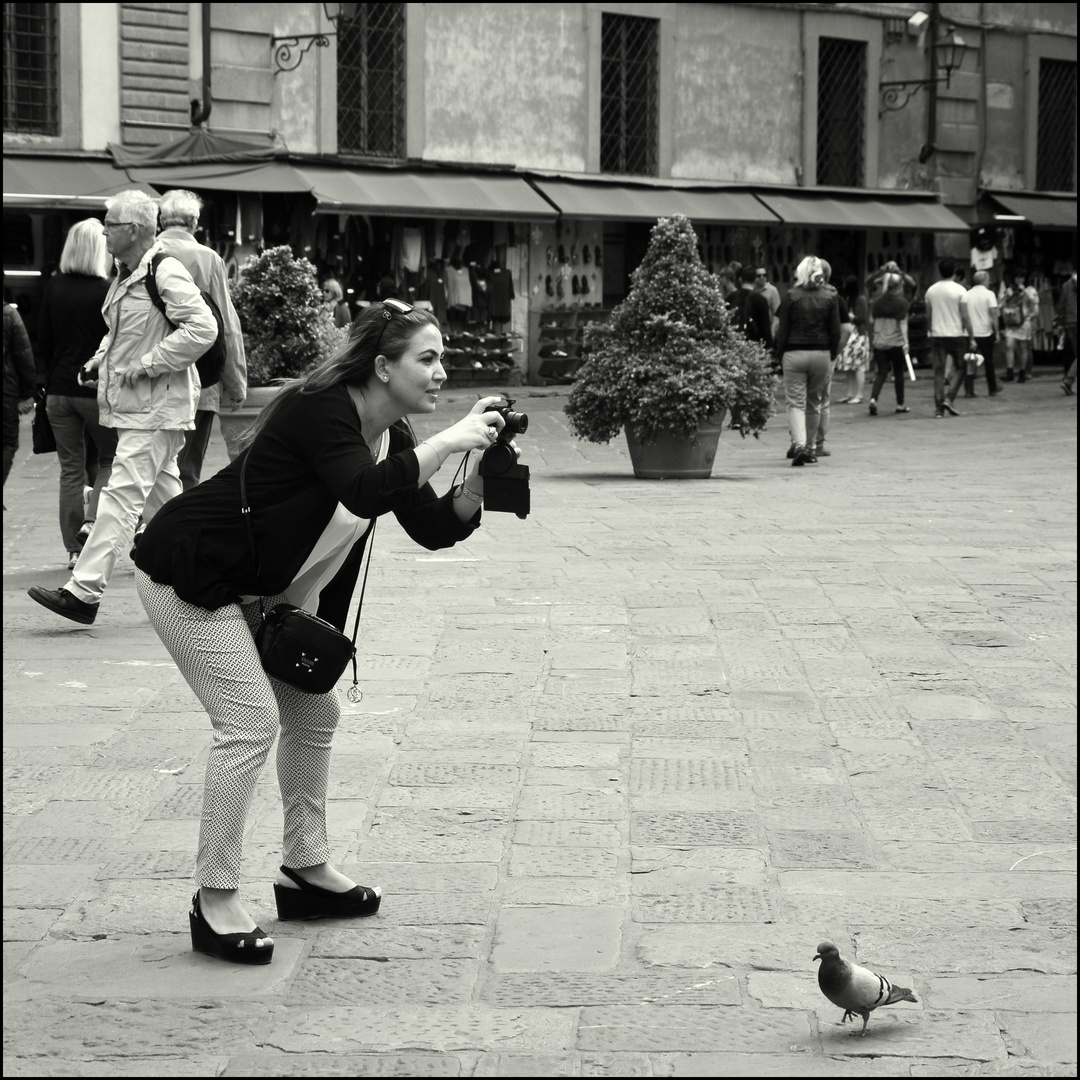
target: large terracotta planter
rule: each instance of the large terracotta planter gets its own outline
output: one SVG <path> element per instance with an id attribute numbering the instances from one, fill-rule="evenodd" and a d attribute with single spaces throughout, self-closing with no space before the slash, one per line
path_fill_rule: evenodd
<path id="1" fill-rule="evenodd" d="M 243 405 L 233 412 L 223 408 L 219 413 L 219 421 L 230 459 L 233 460 L 237 456 L 236 441 L 243 432 L 254 423 L 262 410 L 278 393 L 279 387 L 253 387 L 249 389 Z"/>
<path id="2" fill-rule="evenodd" d="M 655 443 L 642 443 L 630 428 L 625 429 L 626 436 L 635 477 L 647 479 L 694 479 L 707 478 L 711 475 L 726 410 L 701 423 L 696 433 L 688 438 L 665 433 L 659 435 Z"/>

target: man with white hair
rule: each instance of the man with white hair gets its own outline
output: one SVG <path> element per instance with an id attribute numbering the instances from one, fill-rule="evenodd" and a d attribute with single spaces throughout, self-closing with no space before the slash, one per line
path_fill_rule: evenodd
<path id="1" fill-rule="evenodd" d="M 961 299 L 961 309 L 967 313 L 970 336 L 969 344 L 984 358 L 983 367 L 990 396 L 995 396 L 1001 392 L 997 379 L 993 360 L 994 346 L 999 337 L 998 324 L 998 303 L 996 295 L 988 286 L 990 274 L 982 269 L 974 273 L 972 286 Z M 965 376 L 965 397 L 976 397 L 974 388 L 975 374 Z"/>
<path id="2" fill-rule="evenodd" d="M 193 429 L 200 384 L 195 363 L 217 339 L 217 321 L 188 272 L 175 257 L 162 260 L 156 271 L 157 289 L 166 306 L 167 318 L 153 305 L 145 283 L 151 260 L 162 248 L 156 241 L 158 206 L 144 191 L 127 190 L 107 200 L 104 227 L 107 249 L 119 268 L 101 309 L 108 329 L 95 355 L 84 365 L 82 381 L 97 385 L 99 423 L 118 430 L 118 440 L 110 480 L 101 493 L 96 522 L 66 585 L 56 591 L 34 585 L 28 592 L 32 599 L 57 614 L 84 625 L 93 623 L 117 559 L 129 544 L 140 513 L 148 522 L 163 505 L 182 490 L 176 459 L 184 444 L 184 432 Z"/>
<path id="3" fill-rule="evenodd" d="M 202 203 L 198 196 L 187 190 L 171 190 L 160 200 L 160 222 L 162 231 L 157 238 L 164 252 L 177 258 L 187 269 L 197 286 L 214 300 L 221 312 L 225 339 L 226 359 L 220 382 L 202 389 L 195 416 L 195 428 L 186 433 L 184 448 L 177 459 L 184 491 L 199 484 L 215 415 L 222 406 L 222 388 L 227 408 L 231 411 L 243 404 L 247 389 L 246 361 L 241 326 L 230 295 L 225 263 L 217 253 L 195 239 Z M 230 446 L 230 457 L 235 456 Z"/>

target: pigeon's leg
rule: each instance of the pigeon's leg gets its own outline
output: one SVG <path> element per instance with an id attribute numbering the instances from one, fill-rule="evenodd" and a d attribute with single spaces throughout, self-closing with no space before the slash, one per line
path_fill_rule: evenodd
<path id="1" fill-rule="evenodd" d="M 842 1025 L 850 1019 L 854 1023 L 855 1015 L 851 1010 L 847 1010 L 843 1015 L 839 1025 Z"/>
<path id="2" fill-rule="evenodd" d="M 867 1026 L 870 1015 L 870 1011 L 862 1011 L 863 1025 L 860 1035 L 865 1036 Z"/>

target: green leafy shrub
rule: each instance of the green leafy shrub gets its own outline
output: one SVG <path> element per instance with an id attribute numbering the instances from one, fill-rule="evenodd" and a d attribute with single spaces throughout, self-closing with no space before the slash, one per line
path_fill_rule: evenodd
<path id="1" fill-rule="evenodd" d="M 690 221 L 682 215 L 657 220 L 646 256 L 632 276 L 631 292 L 606 323 L 591 324 L 584 334 L 589 357 L 578 371 L 565 408 L 573 434 L 596 443 L 607 443 L 625 427 L 632 427 L 642 441 L 653 442 L 661 432 L 690 436 L 702 422 L 726 410 L 732 428 L 758 437 L 773 411 L 774 383 L 768 350 L 759 343 L 748 341 L 731 323 L 717 279 L 706 269 L 698 254 L 696 237 Z"/>
<path id="2" fill-rule="evenodd" d="M 240 276 L 230 291 L 244 333 L 249 385 L 268 386 L 277 379 L 297 377 L 328 356 L 347 338 L 347 330 L 337 328 L 324 307 L 315 266 L 305 258 L 295 258 L 290 247 L 283 245 L 249 257 L 240 268 Z"/>

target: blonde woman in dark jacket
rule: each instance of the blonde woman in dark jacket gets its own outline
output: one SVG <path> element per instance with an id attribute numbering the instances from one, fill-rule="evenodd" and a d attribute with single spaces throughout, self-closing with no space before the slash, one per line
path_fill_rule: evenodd
<path id="1" fill-rule="evenodd" d="M 815 448 L 821 411 L 831 372 L 831 364 L 839 352 L 841 336 L 838 296 L 835 290 L 827 287 L 827 279 L 820 258 L 808 255 L 797 266 L 794 284 L 780 306 L 777 350 L 782 358 L 785 390 L 792 445 L 789 455 L 794 467 L 816 462 Z"/>

